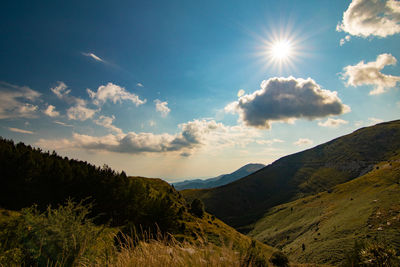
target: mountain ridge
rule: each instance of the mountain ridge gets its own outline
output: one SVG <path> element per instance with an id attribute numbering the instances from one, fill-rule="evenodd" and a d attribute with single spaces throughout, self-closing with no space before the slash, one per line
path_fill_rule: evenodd
<path id="1" fill-rule="evenodd" d="M 250 163 L 245 165 L 233 172 L 229 174 L 223 174 L 216 177 L 205 179 L 199 179 L 187 180 L 180 182 L 175 183 L 171 184 L 178 190 L 191 189 L 203 189 L 216 187 L 224 185 L 233 182 L 246 176 L 252 173 L 257 171 L 265 166 L 264 164 L 254 163 Z"/>
<path id="2" fill-rule="evenodd" d="M 349 181 L 371 170 L 374 164 L 386 160 L 400 151 L 400 120 L 396 120 L 362 128 L 348 134 L 312 148 L 283 157 L 271 164 L 248 176 L 226 185 L 217 188 L 198 190 L 185 190 L 181 191 L 185 198 L 189 200 L 199 198 L 204 202 L 207 210 L 235 228 L 245 233 L 251 230 L 251 224 L 257 221 L 269 208 L 310 195 L 329 190 L 336 185 Z"/>

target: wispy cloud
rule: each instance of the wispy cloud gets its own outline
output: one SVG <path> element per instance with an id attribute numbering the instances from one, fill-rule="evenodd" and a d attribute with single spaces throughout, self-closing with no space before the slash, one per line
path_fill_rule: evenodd
<path id="1" fill-rule="evenodd" d="M 8 129 L 11 131 L 19 133 L 30 134 L 34 134 L 34 132 L 28 130 L 24 130 L 22 129 L 9 127 Z"/>
<path id="2" fill-rule="evenodd" d="M 373 1 L 369 0 L 353 0 L 350 4 L 348 8 L 343 14 L 343 19 L 341 23 L 337 25 L 336 30 L 339 31 L 343 31 L 355 36 L 363 37 L 364 38 L 372 36 L 385 37 L 399 33 L 400 33 L 400 2 L 395 0 L 388 0 L 384 1 L 378 0 Z"/>
<path id="3" fill-rule="evenodd" d="M 13 118 L 32 118 L 37 116 L 38 105 L 31 104 L 38 100 L 41 95 L 40 93 L 26 86 L 18 86 L 3 82 L 0 82 L 0 119 Z"/>
<path id="4" fill-rule="evenodd" d="M 69 94 L 71 91 L 72 90 L 67 90 L 68 87 L 67 86 L 64 82 L 60 81 L 59 81 L 57 86 L 53 87 L 50 89 L 58 98 L 62 99 L 69 95 Z"/>
<path id="5" fill-rule="evenodd" d="M 96 120 L 93 121 L 98 125 L 102 126 L 118 134 L 122 134 L 123 133 L 121 129 L 117 127 L 112 124 L 115 119 L 115 116 L 110 117 L 102 115 Z"/>
<path id="6" fill-rule="evenodd" d="M 167 105 L 168 105 L 168 102 L 165 101 L 163 102 L 158 99 L 154 100 L 154 101 L 156 105 L 156 111 L 161 113 L 162 118 L 163 117 L 165 117 L 169 114 L 170 110 Z"/>
<path id="7" fill-rule="evenodd" d="M 341 119 L 337 119 L 329 118 L 324 122 L 318 122 L 318 125 L 322 127 L 326 127 L 335 128 L 339 127 L 341 125 L 348 124 L 348 121 Z"/>
<path id="8" fill-rule="evenodd" d="M 86 101 L 82 99 L 76 98 L 76 104 L 68 109 L 67 111 L 67 115 L 68 119 L 73 120 L 85 121 L 86 120 L 92 118 L 99 109 L 96 110 L 94 109 L 89 108 L 85 105 L 87 105 Z"/>
<path id="9" fill-rule="evenodd" d="M 280 139 L 278 139 L 274 138 L 276 139 L 264 140 L 257 140 L 256 143 L 262 145 L 271 145 L 277 143 L 283 143 L 284 141 Z"/>
<path id="10" fill-rule="evenodd" d="M 67 127 L 73 127 L 73 125 L 67 124 L 63 122 L 59 121 L 54 121 L 54 123 Z"/>
<path id="11" fill-rule="evenodd" d="M 89 57 L 95 60 L 96 61 L 104 63 L 106 63 L 106 61 L 101 58 L 93 53 L 87 52 L 89 53 L 84 53 L 84 52 L 81 54 L 87 57 Z"/>
<path id="12" fill-rule="evenodd" d="M 137 87 L 144 87 L 144 85 L 143 84 L 139 82 L 139 83 L 136 84 Z"/>
<path id="13" fill-rule="evenodd" d="M 370 91 L 370 95 L 380 94 L 386 92 L 386 89 L 395 87 L 400 80 L 400 76 L 387 75 L 382 73 L 381 71 L 385 66 L 390 65 L 395 65 L 397 62 L 396 58 L 389 54 L 385 53 L 378 56 L 376 60 L 366 63 L 362 61 L 355 65 L 351 66 L 351 65 L 344 67 L 344 72 L 342 75 L 342 79 L 347 80 L 346 84 L 351 86 L 374 85 L 374 90 Z"/>
<path id="14" fill-rule="evenodd" d="M 350 111 L 350 107 L 341 103 L 341 99 L 337 96 L 337 92 L 324 89 L 313 80 L 311 78 L 305 79 L 291 77 L 285 78 L 280 78 L 276 77 L 265 80 L 261 83 L 261 89 L 251 94 L 247 94 L 240 97 L 238 101 L 232 102 L 225 107 L 225 112 L 238 113 L 242 122 L 249 126 L 269 129 L 271 122 L 277 121 L 292 122 L 296 119 L 305 118 L 309 120 L 326 117 L 332 115 L 339 115 Z"/>
<path id="15" fill-rule="evenodd" d="M 298 140 L 293 143 L 293 144 L 297 146 L 301 146 L 312 145 L 313 143 L 313 141 L 307 138 L 299 138 Z"/>

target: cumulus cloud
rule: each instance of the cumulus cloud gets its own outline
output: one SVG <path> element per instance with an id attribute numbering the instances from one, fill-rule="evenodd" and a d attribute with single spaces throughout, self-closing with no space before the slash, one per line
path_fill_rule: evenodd
<path id="1" fill-rule="evenodd" d="M 318 125 L 322 127 L 326 127 L 335 128 L 339 127 L 341 125 L 348 124 L 348 121 L 341 119 L 336 119 L 330 118 L 323 122 L 318 122 Z"/>
<path id="2" fill-rule="evenodd" d="M 161 113 L 162 118 L 163 117 L 165 117 L 169 114 L 170 110 L 167 105 L 169 104 L 165 101 L 163 102 L 158 99 L 157 99 L 155 100 L 154 101 L 156 105 L 156 111 Z"/>
<path id="3" fill-rule="evenodd" d="M 246 92 L 242 89 L 240 89 L 237 94 L 238 97 L 240 97 L 244 95 L 245 93 Z"/>
<path id="4" fill-rule="evenodd" d="M 353 0 L 350 4 L 348 8 L 343 14 L 343 19 L 341 23 L 336 26 L 337 31 L 343 31 L 355 36 L 357 36 L 365 38 L 370 36 L 385 37 L 399 33 L 400 33 L 400 2 L 395 0 L 389 0 L 385 1 L 379 0 Z"/>
<path id="5" fill-rule="evenodd" d="M 77 98 L 75 99 L 76 103 L 75 106 L 70 107 L 67 111 L 67 115 L 68 119 L 73 120 L 77 120 L 84 121 L 93 117 L 98 110 L 88 108 L 86 105 L 86 101 L 82 99 Z"/>
<path id="6" fill-rule="evenodd" d="M 46 108 L 47 109 L 43 111 L 44 114 L 51 117 L 56 117 L 60 115 L 60 113 L 59 112 L 55 110 L 55 106 L 51 105 L 47 105 L 49 106 Z"/>
<path id="7" fill-rule="evenodd" d="M 59 81 L 57 86 L 51 88 L 51 90 L 58 98 L 62 99 L 66 97 L 71 91 L 72 90 L 67 90 L 68 87 L 67 86 L 64 82 Z"/>
<path id="8" fill-rule="evenodd" d="M 25 86 L 18 86 L 3 82 L 0 82 L 0 119 L 15 118 L 31 118 L 36 117 L 36 112 L 39 107 L 31 103 L 38 100 L 41 94 Z"/>
<path id="9" fill-rule="evenodd" d="M 9 127 L 8 129 L 11 131 L 19 133 L 30 134 L 34 134 L 34 132 L 28 130 L 24 130 L 22 129 Z"/>
<path id="10" fill-rule="evenodd" d="M 301 146 L 312 145 L 313 143 L 313 141 L 307 138 L 299 138 L 298 140 L 293 143 L 293 144 L 297 146 Z"/>
<path id="11" fill-rule="evenodd" d="M 226 126 L 213 120 L 202 119 L 180 124 L 179 127 L 180 131 L 175 134 L 170 134 L 166 133 L 158 134 L 148 133 L 144 132 L 140 133 L 131 132 L 127 133 L 110 134 L 98 137 L 82 134 L 74 133 L 71 140 L 68 139 L 52 140 L 41 139 L 35 144 L 43 148 L 52 149 L 78 148 L 89 150 L 100 150 L 113 152 L 133 154 L 144 153 L 177 153 L 182 156 L 188 156 L 198 149 L 205 147 L 209 147 L 214 150 L 222 147 L 248 144 L 254 140 L 253 138 L 258 136 L 257 131 L 241 126 Z"/>
<path id="12" fill-rule="evenodd" d="M 101 62 L 105 63 L 105 61 L 93 53 L 82 53 L 82 55 L 89 57 L 99 62 Z"/>
<path id="13" fill-rule="evenodd" d="M 387 75 L 382 73 L 381 71 L 385 66 L 390 65 L 395 65 L 397 62 L 396 58 L 389 54 L 385 53 L 378 56 L 376 60 L 366 63 L 365 64 L 363 60 L 356 65 L 352 66 L 351 65 L 344 67 L 342 77 L 344 80 L 348 79 L 346 84 L 352 86 L 373 85 L 374 89 L 370 91 L 370 95 L 380 94 L 385 92 L 388 88 L 392 88 L 396 86 L 396 83 L 400 81 L 400 76 Z"/>
<path id="14" fill-rule="evenodd" d="M 102 126 L 118 134 L 122 134 L 122 130 L 119 128 L 113 125 L 112 122 L 114 121 L 115 117 L 113 114 L 112 117 L 109 117 L 102 115 L 96 120 L 93 121 L 98 125 Z"/>
<path id="15" fill-rule="evenodd" d="M 87 91 L 91 99 L 93 99 L 93 103 L 98 106 L 103 104 L 107 101 L 109 100 L 113 102 L 114 104 L 118 102 L 122 102 L 122 100 L 129 100 L 137 106 L 141 105 L 147 102 L 145 101 L 147 100 L 141 100 L 136 94 L 130 93 L 123 87 L 121 87 L 112 83 L 108 83 L 107 85 L 103 85 L 98 87 L 97 92 L 95 92 L 89 89 L 87 89 Z"/>
<path id="16" fill-rule="evenodd" d="M 321 118 L 332 115 L 339 115 L 350 111 L 349 106 L 342 104 L 341 99 L 337 96 L 337 92 L 323 89 L 311 78 L 305 79 L 289 77 L 287 78 L 273 78 L 266 80 L 261 83 L 261 89 L 251 94 L 247 94 L 240 97 L 238 101 L 232 102 L 225 107 L 225 112 L 238 113 L 241 119 L 246 125 L 261 128 L 270 128 L 271 122 L 276 121 L 292 122 L 296 119 L 301 118 L 311 119 Z"/>

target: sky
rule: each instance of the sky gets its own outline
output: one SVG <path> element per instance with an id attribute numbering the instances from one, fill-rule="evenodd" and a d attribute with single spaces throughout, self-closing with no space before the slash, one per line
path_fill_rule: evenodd
<path id="1" fill-rule="evenodd" d="M 5 1 L 0 11 L 0 136 L 73 158 L 83 160 L 100 166 L 104 164 L 133 176 L 157 177 L 173 182 L 185 179 L 212 177 L 233 171 L 248 163 L 269 164 L 283 156 L 310 148 L 369 125 L 399 119 L 400 111 L 400 48 L 400 1 L 363 0 L 265 1 L 97 1 Z"/>

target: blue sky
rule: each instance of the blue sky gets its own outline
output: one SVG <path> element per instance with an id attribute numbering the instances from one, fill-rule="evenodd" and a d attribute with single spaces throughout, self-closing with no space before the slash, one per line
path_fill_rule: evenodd
<path id="1" fill-rule="evenodd" d="M 171 181 L 194 177 L 210 177 L 233 171 L 248 162 L 269 164 L 282 156 L 309 148 L 368 125 L 400 118 L 400 68 L 396 61 L 400 59 L 400 1 L 328 1 L 188 1 L 78 1 L 56 2 L 9 1 L 2 6 L 0 20 L 0 136 L 101 165 L 105 163 L 118 170 L 125 170 L 128 174 L 162 178 Z M 281 55 L 277 55 L 276 49 L 287 43 Z"/>

